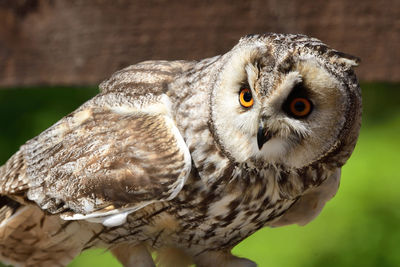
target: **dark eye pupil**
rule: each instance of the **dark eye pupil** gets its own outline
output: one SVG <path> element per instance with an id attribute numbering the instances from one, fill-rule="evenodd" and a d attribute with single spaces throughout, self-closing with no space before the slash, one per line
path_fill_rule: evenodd
<path id="1" fill-rule="evenodd" d="M 244 101 L 246 102 L 250 102 L 252 98 L 252 96 L 250 92 L 245 92 L 243 96 Z"/>
<path id="2" fill-rule="evenodd" d="M 306 106 L 304 102 L 300 101 L 296 101 L 295 105 L 294 103 L 294 108 L 297 112 L 301 112 L 305 110 Z"/>

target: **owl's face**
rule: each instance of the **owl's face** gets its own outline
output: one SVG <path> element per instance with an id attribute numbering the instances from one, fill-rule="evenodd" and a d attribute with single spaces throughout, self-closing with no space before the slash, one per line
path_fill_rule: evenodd
<path id="1" fill-rule="evenodd" d="M 340 145 L 343 141 L 341 135 L 344 130 L 349 127 L 346 121 L 351 120 L 351 109 L 350 92 L 343 78 L 347 75 L 353 75 L 348 71 L 356 62 L 347 58 L 341 58 L 336 55 L 320 57 L 317 50 L 308 47 L 304 48 L 284 43 L 285 49 L 276 45 L 270 47 L 267 42 L 242 40 L 231 52 L 225 55 L 225 62 L 216 82 L 211 97 L 211 118 L 218 142 L 224 151 L 237 162 L 243 162 L 261 164 L 267 163 L 284 165 L 290 168 L 301 168 L 319 160 Z M 360 127 L 356 125 L 350 127 Z"/>

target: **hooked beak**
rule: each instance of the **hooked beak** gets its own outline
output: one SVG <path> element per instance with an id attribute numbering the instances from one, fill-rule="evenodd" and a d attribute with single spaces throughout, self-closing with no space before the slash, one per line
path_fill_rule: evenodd
<path id="1" fill-rule="evenodd" d="M 262 146 L 269 140 L 270 140 L 272 136 L 270 131 L 267 129 L 261 126 L 260 126 L 258 130 L 257 137 L 257 142 L 259 150 L 261 150 Z"/>

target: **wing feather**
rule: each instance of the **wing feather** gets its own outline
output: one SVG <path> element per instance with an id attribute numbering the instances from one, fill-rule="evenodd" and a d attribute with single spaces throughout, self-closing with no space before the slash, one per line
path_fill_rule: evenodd
<path id="1" fill-rule="evenodd" d="M 100 217 L 101 222 L 108 221 L 111 225 L 121 223 L 127 214 L 154 202 L 172 199 L 182 188 L 191 169 L 191 160 L 189 151 L 171 116 L 169 98 L 164 94 L 156 96 L 150 94 L 141 98 L 130 101 L 128 96 L 120 92 L 111 92 L 96 97 L 71 114 L 60 121 L 37 137 L 27 142 L 12 159 L 25 163 L 20 166 L 16 163 L 8 163 L 1 169 L 4 174 L 2 181 L 14 181 L 21 180 L 16 174 L 23 170 L 24 185 L 18 184 L 22 189 L 27 190 L 27 197 L 38 204 L 41 208 L 53 213 L 63 212 L 66 219 L 84 219 Z M 13 192 L 3 186 L 2 194 Z M 111 217 L 114 213 L 120 215 Z"/>

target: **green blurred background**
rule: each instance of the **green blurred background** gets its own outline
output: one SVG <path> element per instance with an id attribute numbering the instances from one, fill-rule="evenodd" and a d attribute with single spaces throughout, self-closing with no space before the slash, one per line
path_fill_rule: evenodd
<path id="1" fill-rule="evenodd" d="M 400 132 L 400 84 L 378 83 L 362 83 L 363 99 L 363 122 L 359 140 L 352 157 L 343 168 L 341 184 L 337 195 L 328 203 L 319 217 L 305 227 L 293 226 L 278 228 L 265 228 L 252 235 L 237 246 L 233 251 L 237 255 L 250 258 L 258 263 L 260 267 L 269 266 L 285 266 L 289 267 L 310 266 L 400 266 L 400 199 L 399 194 L 400 176 L 396 168 L 399 164 Z M 60 88 L 17 88 L 0 90 L 0 164 L 4 163 L 25 141 L 35 136 L 97 93 L 97 87 L 73 88 L 62 87 Z M 101 250 L 90 250 L 83 253 L 70 264 L 70 266 L 121 266 L 109 252 Z"/>

